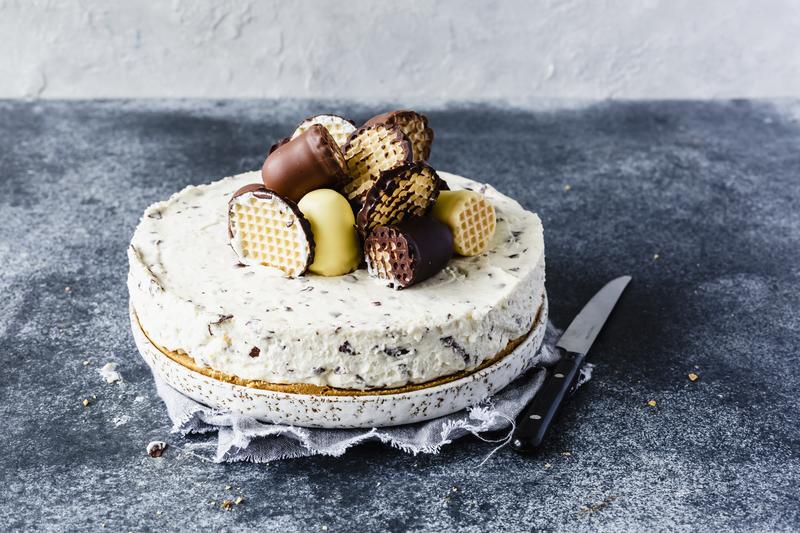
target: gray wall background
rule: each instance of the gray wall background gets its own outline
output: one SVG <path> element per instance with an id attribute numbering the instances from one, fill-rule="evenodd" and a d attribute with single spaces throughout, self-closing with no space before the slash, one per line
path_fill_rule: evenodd
<path id="1" fill-rule="evenodd" d="M 434 103 L 447 100 L 504 101 L 520 104 L 544 98 L 693 98 L 791 96 L 800 94 L 800 2 L 793 0 L 750 1 L 736 0 L 544 0 L 528 2 L 428 1 L 387 2 L 349 1 L 254 1 L 173 0 L 160 2 L 88 0 L 76 1 L 0 0 L 0 98 L 181 97 L 311 97 Z"/>

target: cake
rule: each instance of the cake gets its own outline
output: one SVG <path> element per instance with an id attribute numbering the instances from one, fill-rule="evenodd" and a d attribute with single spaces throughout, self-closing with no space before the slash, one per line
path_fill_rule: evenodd
<path id="1" fill-rule="evenodd" d="M 462 209 L 473 217 L 488 205 L 493 208 L 491 231 L 480 248 L 472 241 L 460 245 L 477 253 L 468 257 L 449 250 L 430 264 L 441 263 L 421 279 L 394 273 L 395 277 L 380 274 L 380 237 L 391 231 L 413 239 L 413 224 L 425 220 L 416 213 L 383 222 L 380 227 L 352 239 L 357 243 L 377 242 L 373 251 L 367 250 L 367 266 L 351 257 L 343 275 L 296 274 L 298 263 L 314 264 L 313 249 L 323 250 L 313 223 L 302 228 L 286 222 L 308 247 L 312 255 L 292 264 L 293 273 L 245 259 L 242 249 L 231 245 L 240 226 L 232 227 L 232 204 L 243 187 L 263 181 L 263 172 L 254 171 L 222 179 L 206 185 L 191 186 L 147 208 L 136 229 L 128 251 L 130 305 L 136 325 L 163 354 L 186 367 L 219 380 L 254 387 L 313 394 L 381 392 L 425 387 L 474 372 L 506 355 L 525 338 L 536 322 L 545 301 L 545 269 L 543 231 L 539 218 L 487 184 L 444 172 L 436 173 L 443 196 L 436 205 L 436 190 L 425 213 L 446 210 L 437 226 L 442 228 L 454 211 L 447 206 L 460 198 L 459 191 L 473 191 Z M 297 200 L 275 193 L 277 199 L 292 207 L 287 214 L 304 220 L 303 209 L 295 209 Z M 330 188 L 342 188 L 340 175 Z M 272 195 L 272 188 L 251 203 Z"/>

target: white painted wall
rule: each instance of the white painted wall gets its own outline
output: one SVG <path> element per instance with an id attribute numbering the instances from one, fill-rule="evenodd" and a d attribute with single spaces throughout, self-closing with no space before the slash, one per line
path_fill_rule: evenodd
<path id="1" fill-rule="evenodd" d="M 84 98 L 110 97 L 311 97 L 434 103 L 447 100 L 505 100 L 519 103 L 538 98 L 679 98 L 800 96 L 800 0 L 575 0 L 482 2 L 449 0 L 392 2 L 357 0 L 326 1 L 102 0 L 0 0 L 0 97 Z"/>

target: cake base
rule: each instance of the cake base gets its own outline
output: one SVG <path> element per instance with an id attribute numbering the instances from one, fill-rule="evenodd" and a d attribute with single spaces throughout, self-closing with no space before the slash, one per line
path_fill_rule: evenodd
<path id="1" fill-rule="evenodd" d="M 269 423 L 321 428 L 370 428 L 414 423 L 447 415 L 476 404 L 502 389 L 531 366 L 540 347 L 546 327 L 548 312 L 547 298 L 545 294 L 529 334 L 513 341 L 507 348 L 476 369 L 437 379 L 430 382 L 389 389 L 355 390 L 300 384 L 283 384 L 244 380 L 196 365 L 189 355 L 163 349 L 150 340 L 140 325 L 134 309 L 130 309 L 131 325 L 137 348 L 154 373 L 169 385 L 185 395 L 212 408 L 244 414 Z"/>

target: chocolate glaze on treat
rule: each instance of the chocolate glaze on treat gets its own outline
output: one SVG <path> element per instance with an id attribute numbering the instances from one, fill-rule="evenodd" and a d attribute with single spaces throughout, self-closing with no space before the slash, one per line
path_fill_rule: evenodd
<path id="1" fill-rule="evenodd" d="M 268 155 L 271 154 L 278 148 L 289 142 L 292 139 L 289 137 L 285 137 L 276 142 L 269 148 Z"/>
<path id="2" fill-rule="evenodd" d="M 235 191 L 231 196 L 229 202 L 238 197 L 251 192 L 257 197 L 266 199 L 271 197 L 272 194 L 276 194 L 275 191 L 270 190 L 260 183 L 252 183 L 243 186 Z"/>
<path id="3" fill-rule="evenodd" d="M 324 126 L 315 124 L 298 137 L 276 147 L 267 157 L 262 168 L 262 177 L 265 187 L 294 202 L 298 202 L 304 195 L 313 190 L 321 188 L 337 188 L 345 179 L 345 163 L 343 155 L 336 142 Z"/>
<path id="4" fill-rule="evenodd" d="M 405 220 L 393 226 L 382 226 L 375 229 L 365 241 L 365 254 L 370 274 L 386 280 L 390 287 L 401 289 L 422 281 L 436 274 L 447 264 L 453 253 L 453 242 L 451 230 L 445 225 L 430 217 L 413 217 Z"/>
<path id="5" fill-rule="evenodd" d="M 362 207 L 358 212 L 356 221 L 359 232 L 366 237 L 373 228 L 379 226 L 394 225 L 407 218 L 423 216 L 429 213 L 437 199 L 442 181 L 431 166 L 423 161 L 407 162 L 398 167 L 382 172 L 380 177 L 367 193 Z"/>
<path id="6" fill-rule="evenodd" d="M 430 157 L 431 149 L 434 138 L 434 132 L 428 125 L 428 120 L 426 116 L 414 111 L 406 110 L 396 110 L 374 116 L 364 123 L 364 127 L 380 124 L 399 127 L 408 138 L 413 147 L 413 160 L 426 160 Z"/>

